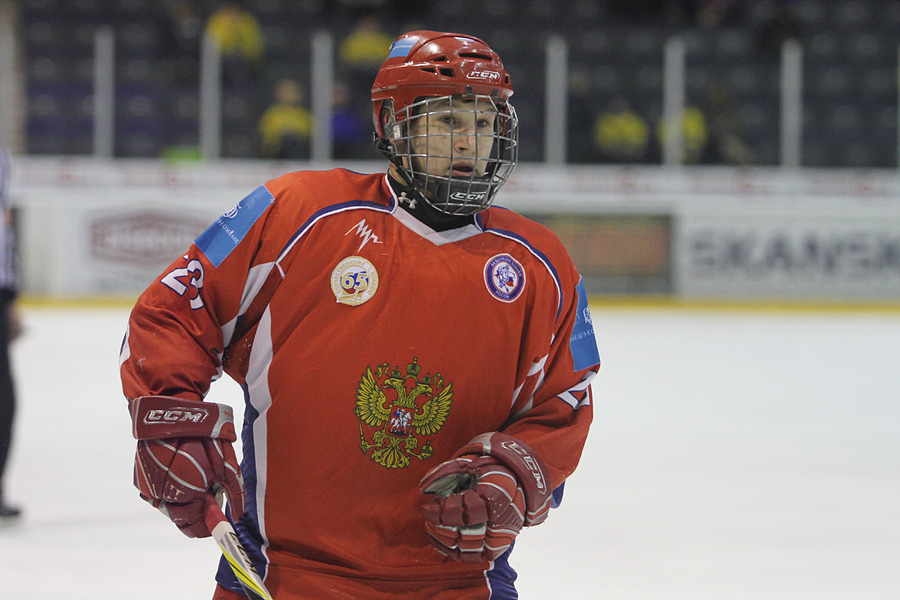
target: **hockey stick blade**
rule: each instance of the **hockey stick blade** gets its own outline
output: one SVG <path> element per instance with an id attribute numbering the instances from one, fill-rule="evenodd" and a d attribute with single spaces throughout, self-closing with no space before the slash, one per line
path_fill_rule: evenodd
<path id="1" fill-rule="evenodd" d="M 251 600 L 274 600 L 271 596 L 251 562 L 236 533 L 220 507 L 215 501 L 208 501 L 205 507 L 205 522 L 219 546 L 247 597 Z"/>

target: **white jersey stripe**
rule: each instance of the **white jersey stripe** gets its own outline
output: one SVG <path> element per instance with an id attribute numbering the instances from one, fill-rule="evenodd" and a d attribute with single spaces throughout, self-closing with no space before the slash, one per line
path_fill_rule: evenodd
<path id="1" fill-rule="evenodd" d="M 254 465 L 256 480 L 255 494 L 257 514 L 256 519 L 263 542 L 261 551 L 268 565 L 267 549 L 270 543 L 266 531 L 265 508 L 265 499 L 267 482 L 268 446 L 267 426 L 268 422 L 268 411 L 272 402 L 268 381 L 268 374 L 273 355 L 273 349 L 271 341 L 271 310 L 267 307 L 260 319 L 250 356 L 245 382 L 247 399 L 258 415 L 252 426 Z"/>
<path id="2" fill-rule="evenodd" d="M 589 387 L 591 382 L 598 372 L 594 370 L 588 372 L 580 382 L 565 392 L 557 396 L 575 409 L 590 405 L 590 393 L 587 394 L 580 400 L 576 398 L 575 394 L 585 392 Z"/>

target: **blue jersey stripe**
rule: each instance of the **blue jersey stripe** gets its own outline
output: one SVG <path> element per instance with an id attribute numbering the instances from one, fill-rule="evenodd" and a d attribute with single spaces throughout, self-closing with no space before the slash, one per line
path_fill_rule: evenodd
<path id="1" fill-rule="evenodd" d="M 277 262 L 281 261 L 299 239 L 317 222 L 321 219 L 327 216 L 348 210 L 367 209 L 385 212 L 391 212 L 392 208 L 377 202 L 357 200 L 337 204 L 323 208 L 316 212 L 306 220 L 290 239 L 281 252 Z"/>
<path id="2" fill-rule="evenodd" d="M 509 549 L 502 555 L 492 562 L 492 566 L 485 572 L 490 589 L 490 600 L 517 600 L 519 596 L 515 585 L 518 575 L 509 563 L 509 559 L 515 546 L 514 540 Z"/>
<path id="3" fill-rule="evenodd" d="M 241 470 L 245 484 L 246 502 L 244 515 L 235 525 L 235 530 L 251 561 L 261 578 L 265 578 L 267 572 L 268 562 L 263 552 L 263 540 L 260 532 L 259 515 L 257 503 L 257 481 L 255 447 L 253 436 L 253 423 L 259 418 L 259 413 L 249 401 L 249 393 L 245 383 L 243 387 L 245 402 L 245 424 L 242 431 L 242 443 L 243 455 L 241 463 Z M 216 576 L 216 581 L 225 588 L 243 594 L 241 586 L 226 558 L 222 555 Z M 231 519 L 230 509 L 227 514 Z"/>

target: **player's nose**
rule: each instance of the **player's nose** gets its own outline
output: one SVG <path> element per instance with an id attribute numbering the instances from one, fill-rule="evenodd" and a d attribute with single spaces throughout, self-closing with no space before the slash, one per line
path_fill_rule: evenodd
<path id="1" fill-rule="evenodd" d="M 454 148 L 459 151 L 465 151 L 474 152 L 478 143 L 476 134 L 474 128 L 468 128 L 454 135 Z"/>

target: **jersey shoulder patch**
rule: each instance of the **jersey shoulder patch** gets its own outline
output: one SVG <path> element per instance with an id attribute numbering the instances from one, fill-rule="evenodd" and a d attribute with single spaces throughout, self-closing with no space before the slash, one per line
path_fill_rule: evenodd
<path id="1" fill-rule="evenodd" d="M 215 267 L 219 266 L 244 238 L 251 228 L 274 201 L 274 197 L 265 186 L 260 186 L 239 202 L 230 210 L 221 216 L 194 241 L 199 249 Z"/>
<path id="2" fill-rule="evenodd" d="M 575 372 L 601 363 L 600 358 L 583 280 L 580 279 L 576 289 L 578 298 L 577 310 L 578 312 L 570 341 L 570 348 L 573 358 Z"/>

